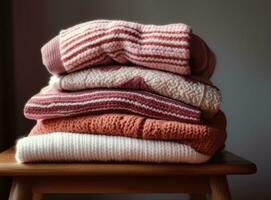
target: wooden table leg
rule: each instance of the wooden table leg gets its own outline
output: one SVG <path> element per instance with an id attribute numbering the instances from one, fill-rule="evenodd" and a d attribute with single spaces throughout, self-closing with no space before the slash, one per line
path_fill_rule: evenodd
<path id="1" fill-rule="evenodd" d="M 210 186 L 211 190 L 211 200 L 231 200 L 231 197 L 228 184 L 227 179 L 225 175 L 221 175 L 223 176 L 210 176 L 209 181 Z"/>
<path id="2" fill-rule="evenodd" d="M 31 183 L 30 179 L 29 179 L 25 177 L 13 177 L 13 181 L 10 193 L 9 200 L 31 200 L 32 198 L 32 194 Z"/>
<path id="3" fill-rule="evenodd" d="M 206 200 L 206 194 L 189 194 L 190 200 Z"/>

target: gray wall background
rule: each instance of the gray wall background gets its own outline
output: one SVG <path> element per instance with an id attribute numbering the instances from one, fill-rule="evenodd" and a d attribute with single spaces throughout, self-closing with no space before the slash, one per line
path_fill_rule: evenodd
<path id="1" fill-rule="evenodd" d="M 228 140 L 225 148 L 255 162 L 258 167 L 258 175 L 246 176 L 234 176 L 229 179 L 233 199 L 271 199 L 270 185 L 271 181 L 271 161 L 270 157 L 271 147 L 271 123 L 270 119 L 271 85 L 271 11 L 271 1 L 265 0 L 256 0 L 252 1 L 236 0 L 221 1 L 213 0 L 140 0 L 134 1 L 130 0 L 95 0 L 89 1 L 45 0 L 41 1 L 30 0 L 26 1 L 14 1 L 15 60 L 16 86 L 16 106 L 18 117 L 19 136 L 26 134 L 34 123 L 23 118 L 22 112 L 23 106 L 27 99 L 45 85 L 48 80 L 49 75 L 41 63 L 40 47 L 61 29 L 86 21 L 100 18 L 129 20 L 146 23 L 162 24 L 180 22 L 189 24 L 195 33 L 199 34 L 215 52 L 217 57 L 217 67 L 211 80 L 221 89 L 223 96 L 222 110 L 226 113 L 228 120 Z M 101 196 L 97 199 L 139 199 L 181 199 L 182 195 L 173 195 L 129 196 Z M 75 198 L 55 196 L 49 199 L 71 199 Z M 93 196 L 82 198 L 83 199 L 93 199 Z"/>

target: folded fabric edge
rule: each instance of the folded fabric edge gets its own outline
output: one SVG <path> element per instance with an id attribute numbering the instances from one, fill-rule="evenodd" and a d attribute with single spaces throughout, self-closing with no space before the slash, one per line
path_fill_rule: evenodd
<path id="1" fill-rule="evenodd" d="M 56 36 L 47 43 L 41 48 L 42 60 L 43 63 L 46 67 L 48 71 L 52 74 L 60 74 L 66 71 L 62 61 L 61 58 L 59 43 L 59 36 Z"/>

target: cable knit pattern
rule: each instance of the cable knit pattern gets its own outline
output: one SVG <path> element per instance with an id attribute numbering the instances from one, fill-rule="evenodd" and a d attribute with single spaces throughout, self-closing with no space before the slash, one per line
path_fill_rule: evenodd
<path id="1" fill-rule="evenodd" d="M 42 47 L 42 53 L 43 63 L 52 74 L 59 74 L 65 72 L 70 72 L 82 69 L 88 67 L 107 64 L 111 64 L 115 62 L 122 64 L 127 63 L 131 63 L 142 66 L 176 73 L 186 75 L 190 74 L 190 40 L 191 28 L 184 24 L 154 25 L 145 25 L 137 23 L 117 20 L 97 20 L 76 25 L 60 32 L 61 33 Z"/>
<path id="2" fill-rule="evenodd" d="M 53 161 L 51 162 L 70 161 L 79 161 L 83 162 L 92 161 L 131 161 L 154 162 L 160 163 L 163 162 L 201 163 L 209 160 L 210 156 L 199 153 L 189 146 L 183 144 L 172 142 L 154 141 L 123 137 L 114 136 L 92 135 L 86 134 L 68 133 L 58 132 L 49 134 L 29 137 L 22 138 L 17 141 L 16 150 L 16 160 L 21 163 L 26 162 Z"/>
<path id="3" fill-rule="evenodd" d="M 82 114 L 92 114 L 104 112 L 104 113 L 119 112 L 134 113 L 153 118 L 169 120 L 180 121 L 195 123 L 199 123 L 201 114 L 200 110 L 186 104 L 147 92 L 143 91 L 132 91 L 110 90 L 101 89 L 87 91 L 68 93 L 58 91 L 51 88 L 47 87 L 38 94 L 32 97 L 25 105 L 25 116 L 30 119 L 43 119 L 72 116 Z"/>
<path id="4" fill-rule="evenodd" d="M 106 67 L 101 67 L 84 70 L 61 76 L 52 76 L 49 85 L 58 89 L 70 91 L 98 88 L 113 88 L 136 89 L 150 91 L 174 99 L 178 100 L 196 107 L 200 109 L 210 117 L 217 113 L 219 109 L 222 100 L 221 95 L 218 89 L 210 85 L 181 76 L 170 73 L 149 69 L 144 69 L 139 67 L 125 66 L 108 66 Z"/>
<path id="5" fill-rule="evenodd" d="M 223 146 L 225 141 L 226 135 L 225 131 L 226 121 L 224 114 L 221 111 L 213 120 L 205 125 L 200 125 L 161 120 L 149 119 L 141 116 L 120 114 L 108 114 L 92 116 L 91 115 L 74 117 L 53 119 L 38 121 L 30 133 L 30 136 L 46 134 L 53 132 L 76 132 L 90 134 L 97 134 L 118 136 L 122 136 L 145 139 L 164 140 L 168 140 L 175 141 L 186 144 L 190 146 L 199 152 L 211 155 Z"/>

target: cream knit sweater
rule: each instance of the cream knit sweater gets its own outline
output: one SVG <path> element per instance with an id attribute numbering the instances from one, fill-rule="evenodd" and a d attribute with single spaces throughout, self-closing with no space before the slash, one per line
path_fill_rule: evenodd
<path id="1" fill-rule="evenodd" d="M 74 91 L 97 88 L 117 88 L 134 89 L 150 91 L 185 103 L 196 107 L 204 111 L 204 113 L 211 116 L 218 112 L 222 99 L 221 95 L 218 89 L 210 85 L 190 79 L 186 77 L 156 70 L 148 69 L 144 69 L 139 67 L 125 66 L 107 66 L 109 67 L 90 68 L 92 69 L 83 70 L 69 74 L 60 76 L 52 76 L 49 85 L 58 89 L 70 91 Z"/>
<path id="2" fill-rule="evenodd" d="M 189 146 L 174 142 L 170 142 L 147 140 L 116 136 L 95 135 L 71 133 L 56 132 L 50 134 L 26 137 L 18 140 L 16 147 L 16 160 L 21 163 L 24 162 L 53 161 L 79 161 L 83 162 L 90 161 L 128 161 L 159 162 L 196 163 L 203 163 L 210 159 L 210 156 L 199 153 Z"/>

